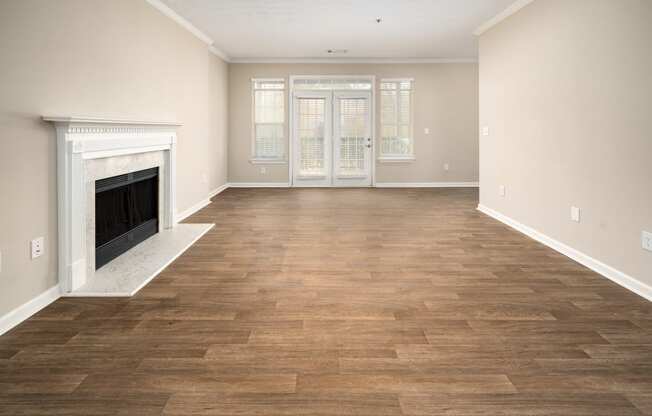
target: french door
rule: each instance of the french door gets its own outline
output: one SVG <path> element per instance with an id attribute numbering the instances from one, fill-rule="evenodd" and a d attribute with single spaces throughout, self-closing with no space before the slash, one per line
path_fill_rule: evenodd
<path id="1" fill-rule="evenodd" d="M 361 186 L 371 186 L 372 141 L 371 136 L 371 94 L 367 91 L 301 91 L 295 93 L 293 99 L 293 186 L 336 186 L 340 187 Z"/>

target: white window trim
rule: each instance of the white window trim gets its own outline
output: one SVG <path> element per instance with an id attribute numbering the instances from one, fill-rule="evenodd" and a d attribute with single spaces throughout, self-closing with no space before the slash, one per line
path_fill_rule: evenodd
<path id="1" fill-rule="evenodd" d="M 411 154 L 388 154 L 382 153 L 382 142 L 379 146 L 379 155 L 377 159 L 380 163 L 408 163 L 416 161 L 415 152 L 414 125 L 414 89 L 415 82 L 414 78 L 382 78 L 379 82 L 379 100 L 381 100 L 378 107 L 382 108 L 382 91 L 381 87 L 384 82 L 390 82 L 394 83 L 407 82 L 411 82 L 410 95 L 410 114 L 409 133 L 411 144 Z M 380 121 L 381 131 L 382 129 L 382 115 Z M 382 136 L 378 139 L 382 141 Z"/>
<path id="2" fill-rule="evenodd" d="M 283 165 L 288 163 L 287 156 L 287 144 L 284 148 L 284 154 L 277 158 L 260 158 L 256 157 L 256 140 L 255 97 L 255 82 L 283 82 L 284 86 L 283 90 L 284 96 L 283 102 L 284 106 L 284 114 L 283 129 L 285 133 L 287 130 L 287 113 L 286 102 L 287 80 L 284 78 L 251 78 L 250 82 L 251 106 L 251 127 L 250 154 L 249 163 L 256 165 Z M 287 136 L 283 139 L 287 142 Z"/>
<path id="3" fill-rule="evenodd" d="M 416 161 L 416 157 L 413 155 L 404 155 L 398 156 L 388 155 L 384 155 L 377 158 L 377 160 L 381 163 L 407 163 Z"/>
<path id="4" fill-rule="evenodd" d="M 286 165 L 288 162 L 285 157 L 281 158 L 255 158 L 253 157 L 249 159 L 249 163 L 250 163 L 254 165 Z"/>

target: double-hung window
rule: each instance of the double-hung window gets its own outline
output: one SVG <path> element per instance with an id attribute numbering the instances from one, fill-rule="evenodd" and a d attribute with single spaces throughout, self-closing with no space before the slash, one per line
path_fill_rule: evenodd
<path id="1" fill-rule="evenodd" d="M 285 162 L 285 79 L 252 79 L 253 125 L 252 162 Z"/>
<path id="2" fill-rule="evenodd" d="M 414 158 L 413 148 L 412 109 L 413 81 L 410 79 L 383 79 L 380 83 L 381 115 L 381 127 L 380 160 L 410 160 Z"/>

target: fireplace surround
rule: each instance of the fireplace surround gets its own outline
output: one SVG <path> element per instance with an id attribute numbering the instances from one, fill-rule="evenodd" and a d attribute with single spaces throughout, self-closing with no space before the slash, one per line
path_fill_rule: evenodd
<path id="1" fill-rule="evenodd" d="M 158 173 L 157 204 L 156 214 L 158 230 L 172 229 L 175 225 L 174 219 L 175 205 L 175 183 L 176 130 L 179 124 L 171 122 L 119 120 L 86 117 L 44 117 L 44 120 L 55 123 L 57 135 L 58 215 L 59 284 L 63 295 L 73 295 L 86 287 L 96 274 L 95 243 L 95 207 L 96 199 L 95 188 L 97 181 L 140 170 L 156 168 Z"/>

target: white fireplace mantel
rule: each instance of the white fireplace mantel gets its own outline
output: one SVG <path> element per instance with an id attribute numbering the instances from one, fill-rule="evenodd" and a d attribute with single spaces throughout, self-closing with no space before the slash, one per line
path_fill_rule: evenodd
<path id="1" fill-rule="evenodd" d="M 57 134 L 58 217 L 59 272 L 59 282 L 63 294 L 72 292 L 86 283 L 88 270 L 87 257 L 86 189 L 85 164 L 88 160 L 150 152 L 164 151 L 166 165 L 162 179 L 164 187 L 162 211 L 160 215 L 162 229 L 174 228 L 175 196 L 175 183 L 176 129 L 181 125 L 175 122 L 126 120 L 85 117 L 43 117 L 43 120 L 54 123 Z"/>

